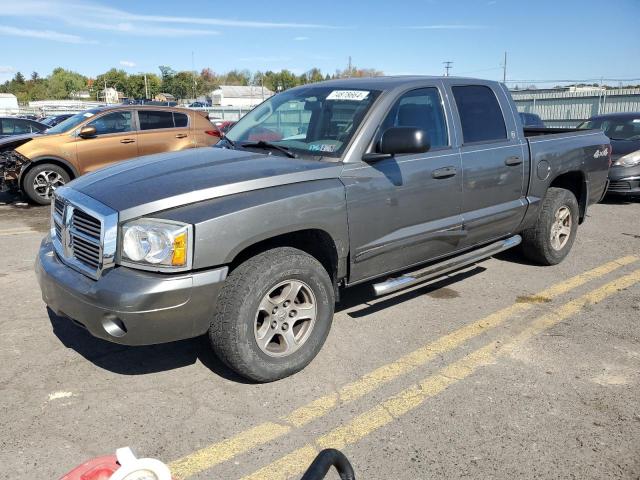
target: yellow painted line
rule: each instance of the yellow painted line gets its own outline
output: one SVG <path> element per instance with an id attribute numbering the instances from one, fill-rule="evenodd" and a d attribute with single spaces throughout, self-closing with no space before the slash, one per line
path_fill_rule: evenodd
<path id="1" fill-rule="evenodd" d="M 512 317 L 535 307 L 535 303 L 517 303 L 496 312 L 452 332 L 390 363 L 373 370 L 357 380 L 342 387 L 339 391 L 325 395 L 307 404 L 280 418 L 282 423 L 265 423 L 225 440 L 210 445 L 185 456 L 169 464 L 175 478 L 186 478 L 224 462 L 259 445 L 264 444 L 291 431 L 295 427 L 301 427 L 316 419 L 320 418 L 336 407 L 356 400 L 387 383 L 424 365 L 437 356 L 452 350 L 468 340 L 502 324 Z M 609 273 L 638 260 L 637 256 L 626 256 L 610 262 L 551 286 L 531 297 L 538 301 L 550 300 Z"/>
<path id="2" fill-rule="evenodd" d="M 327 448 L 341 449 L 355 443 L 396 419 L 417 408 L 430 398 L 434 397 L 450 386 L 466 378 L 483 366 L 494 363 L 497 357 L 511 352 L 527 340 L 579 312 L 586 305 L 600 302 L 622 290 L 640 282 L 640 270 L 636 270 L 561 306 L 553 311 L 537 318 L 509 342 L 501 346 L 499 342 L 494 341 L 459 360 L 445 367 L 436 374 L 431 376 L 393 396 L 348 422 L 315 439 L 315 445 L 309 444 L 291 453 L 245 477 L 241 480 L 286 480 L 293 476 L 303 473 L 319 450 Z"/>

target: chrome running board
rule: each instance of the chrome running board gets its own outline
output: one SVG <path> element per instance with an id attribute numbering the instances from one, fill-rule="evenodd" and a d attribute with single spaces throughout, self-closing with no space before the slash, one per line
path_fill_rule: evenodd
<path id="1" fill-rule="evenodd" d="M 390 278 L 382 282 L 373 285 L 376 296 L 382 296 L 440 276 L 452 271 L 462 268 L 497 254 L 520 244 L 522 240 L 521 235 L 515 235 L 511 237 L 463 254 L 426 267 L 422 269 L 402 275 L 398 277 Z"/>

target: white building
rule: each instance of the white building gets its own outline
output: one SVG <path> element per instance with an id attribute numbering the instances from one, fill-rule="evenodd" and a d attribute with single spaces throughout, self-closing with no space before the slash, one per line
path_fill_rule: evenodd
<path id="1" fill-rule="evenodd" d="M 18 114 L 19 109 L 17 99 L 15 95 L 8 93 L 0 93 L 0 115 Z"/>
<path id="2" fill-rule="evenodd" d="M 245 107 L 251 108 L 260 103 L 265 99 L 275 94 L 265 87 L 257 86 L 222 86 L 211 93 L 212 105 L 217 106 L 222 106 Z"/>

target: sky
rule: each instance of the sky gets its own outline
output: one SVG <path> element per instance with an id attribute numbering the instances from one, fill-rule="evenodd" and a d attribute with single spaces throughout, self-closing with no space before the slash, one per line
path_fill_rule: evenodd
<path id="1" fill-rule="evenodd" d="M 503 57 L 507 51 L 507 80 L 525 85 L 545 80 L 640 79 L 640 0 L 525 1 L 520 0 L 388 0 L 307 2 L 303 0 L 242 1 L 238 2 L 177 1 L 64 1 L 0 0 L 0 83 L 21 71 L 26 77 L 36 70 L 43 77 L 59 66 L 93 77 L 113 67 L 132 72 L 158 72 L 158 65 L 168 65 L 177 70 L 200 70 L 206 66 L 219 73 L 234 69 L 262 70 L 287 68 L 297 74 L 318 66 L 325 74 L 346 68 L 350 55 L 355 66 L 379 69 L 390 75 L 413 74 L 443 75 L 445 61 L 453 61 L 451 74 L 501 80 Z"/>

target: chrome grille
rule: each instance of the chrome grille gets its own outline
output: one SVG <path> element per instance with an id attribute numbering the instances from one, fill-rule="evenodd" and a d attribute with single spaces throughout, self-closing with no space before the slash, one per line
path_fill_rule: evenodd
<path id="1" fill-rule="evenodd" d="M 52 213 L 52 226 L 51 235 L 57 255 L 66 264 L 93 278 L 97 279 L 105 268 L 112 266 L 115 256 L 115 243 L 117 228 L 117 213 L 87 196 L 69 188 L 62 187 L 55 192 Z"/>
<path id="2" fill-rule="evenodd" d="M 100 220 L 93 217 L 78 209 L 75 209 L 72 219 L 72 223 L 73 229 L 96 240 L 100 240 L 101 230 L 101 224 Z"/>

